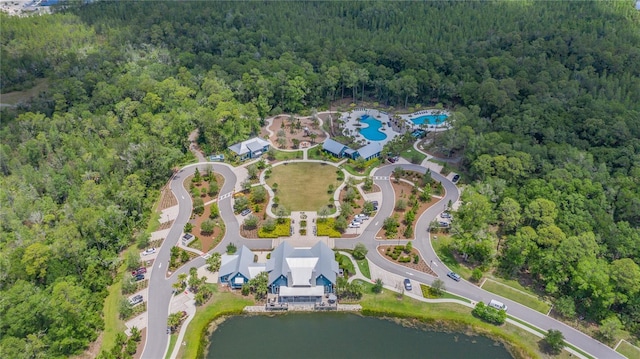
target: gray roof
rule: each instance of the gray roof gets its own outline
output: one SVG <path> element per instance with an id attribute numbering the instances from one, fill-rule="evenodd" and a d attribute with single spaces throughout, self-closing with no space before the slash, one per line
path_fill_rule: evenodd
<path id="1" fill-rule="evenodd" d="M 383 148 L 381 143 L 379 142 L 371 142 L 371 143 L 359 149 L 358 150 L 359 155 L 364 158 L 367 158 L 372 156 L 381 152 Z"/>
<path id="2" fill-rule="evenodd" d="M 356 152 L 357 152 L 357 151 L 350 148 L 348 148 L 345 150 L 345 154 L 350 155 L 351 155 Z"/>
<path id="3" fill-rule="evenodd" d="M 291 269 L 287 260 L 289 258 L 317 258 L 311 275 L 314 280 L 322 275 L 332 283 L 336 283 L 336 278 L 339 268 L 338 264 L 335 260 L 335 256 L 332 250 L 321 241 L 311 248 L 294 248 L 286 242 L 282 242 L 271 254 L 271 258 L 266 262 L 266 270 L 269 275 L 269 285 L 273 284 L 279 277 L 283 275 L 288 278 L 289 286 L 292 282 L 292 276 Z"/>
<path id="4" fill-rule="evenodd" d="M 238 273 L 242 274 L 245 278 L 250 279 L 252 278 L 249 267 L 253 265 L 254 253 L 250 249 L 243 245 L 237 253 L 234 259 L 231 260 L 220 267 L 219 274 L 221 276 L 228 275 L 231 277 L 235 276 Z"/>
<path id="5" fill-rule="evenodd" d="M 323 144 L 323 145 L 322 149 L 328 151 L 337 155 L 341 154 L 344 149 L 349 147 L 334 140 L 330 139 L 326 139 Z"/>
<path id="6" fill-rule="evenodd" d="M 263 139 L 258 137 L 255 137 L 248 140 L 241 142 L 242 143 L 237 143 L 227 148 L 239 155 L 243 155 L 251 151 L 252 152 L 260 150 L 271 143 Z"/>

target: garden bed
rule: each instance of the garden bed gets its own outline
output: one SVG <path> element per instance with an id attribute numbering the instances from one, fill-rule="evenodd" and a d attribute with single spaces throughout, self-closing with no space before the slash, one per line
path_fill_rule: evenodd
<path id="1" fill-rule="evenodd" d="M 420 255 L 418 251 L 413 247 L 409 253 L 409 254 L 404 253 L 400 248 L 404 248 L 406 246 L 398 245 L 382 245 L 377 248 L 379 254 L 387 260 L 400 265 L 422 272 L 426 273 L 435 277 L 439 277 L 437 275 L 430 267 Z M 398 250 L 401 252 L 395 259 L 386 253 L 392 254 L 395 251 L 397 254 Z M 401 262 L 402 258 L 408 258 L 410 259 L 409 262 Z M 417 254 L 419 260 L 416 264 L 414 260 Z"/>
<path id="2" fill-rule="evenodd" d="M 407 204 L 407 208 L 401 211 L 396 209 L 395 203 L 394 205 L 394 209 L 391 216 L 397 215 L 399 225 L 397 235 L 393 238 L 387 238 L 385 229 L 381 228 L 376 237 L 382 239 L 391 239 L 406 238 L 404 235 L 407 225 L 403 222 L 405 212 L 410 210 L 409 200 L 414 186 L 403 181 L 397 183 L 393 179 L 391 183 L 395 193 L 396 205 L 400 199 L 404 200 Z M 415 219 L 412 225 L 414 228 L 413 235 L 409 239 L 417 238 L 415 231 L 415 225 L 423 213 L 430 207 L 439 203 L 439 198 L 432 196 L 430 202 L 418 202 L 419 206 L 415 214 Z M 419 196 L 420 192 L 415 195 Z"/>

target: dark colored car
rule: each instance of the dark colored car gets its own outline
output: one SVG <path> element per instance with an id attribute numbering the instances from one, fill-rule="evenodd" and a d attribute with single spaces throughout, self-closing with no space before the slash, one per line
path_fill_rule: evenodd
<path id="1" fill-rule="evenodd" d="M 452 182 L 456 183 L 459 179 L 461 177 L 457 174 L 453 176 L 452 181 Z"/>
<path id="2" fill-rule="evenodd" d="M 137 281 L 145 280 L 143 279 L 145 278 L 144 274 L 139 274 L 137 275 L 133 278 Z"/>
<path id="3" fill-rule="evenodd" d="M 407 291 L 411 291 L 412 289 L 412 285 L 410 279 L 406 278 L 405 280 L 404 278 L 404 286 Z"/>
<path id="4" fill-rule="evenodd" d="M 460 281 L 461 279 L 460 275 L 457 274 L 453 272 L 448 272 L 447 275 L 449 277 L 456 281 Z"/>
<path id="5" fill-rule="evenodd" d="M 147 269 L 145 267 L 141 267 L 136 270 L 132 271 L 132 276 L 137 276 L 135 275 L 143 274 L 147 272 Z"/>

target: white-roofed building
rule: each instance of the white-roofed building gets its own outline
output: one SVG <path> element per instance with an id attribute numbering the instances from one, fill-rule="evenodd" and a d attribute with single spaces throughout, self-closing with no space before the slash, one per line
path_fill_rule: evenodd
<path id="1" fill-rule="evenodd" d="M 286 242 L 282 242 L 271 254 L 271 258 L 266 262 L 266 270 L 269 275 L 268 284 L 270 292 L 279 294 L 279 302 L 296 303 L 309 303 L 320 302 L 323 295 L 334 292 L 337 277 L 339 269 L 334 253 L 326 244 L 319 242 L 311 248 L 295 248 Z"/>

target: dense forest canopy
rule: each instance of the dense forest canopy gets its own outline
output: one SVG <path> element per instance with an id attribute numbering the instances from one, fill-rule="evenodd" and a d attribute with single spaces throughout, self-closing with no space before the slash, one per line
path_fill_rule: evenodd
<path id="1" fill-rule="evenodd" d="M 139 237 L 159 188 L 171 173 L 171 168 L 188 159 L 187 138 L 190 131 L 199 128 L 204 149 L 215 152 L 258 132 L 260 119 L 275 113 L 325 108 L 334 100 L 368 101 L 399 108 L 440 104 L 454 111 L 452 130 L 438 140 L 445 149 L 463 153 L 463 166 L 471 182 L 454 225 L 456 249 L 486 270 L 495 266 L 504 275 L 531 278 L 539 289 L 556 299 L 556 306 L 566 317 L 583 316 L 595 321 L 619 320 L 627 331 L 640 336 L 640 26 L 640 14 L 631 1 L 565 2 L 101 2 L 64 9 L 53 15 L 23 18 L 0 15 L 2 92 L 30 87 L 36 78 L 48 78 L 48 91 L 26 105 L 3 109 L 0 127 L 0 297 L 0 351 L 11 357 L 61 357 L 82 351 L 102 327 L 101 305 L 118 266 L 118 253 Z"/>

